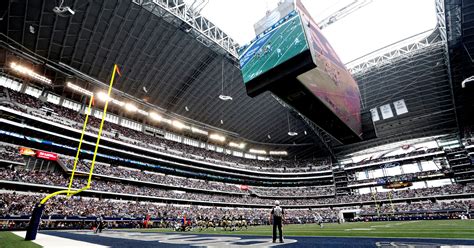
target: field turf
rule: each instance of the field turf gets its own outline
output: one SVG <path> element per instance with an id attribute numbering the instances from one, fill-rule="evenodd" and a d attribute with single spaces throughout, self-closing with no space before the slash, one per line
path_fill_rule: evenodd
<path id="1" fill-rule="evenodd" d="M 474 220 L 426 220 L 422 221 L 381 222 L 360 222 L 337 224 L 324 224 L 324 229 L 315 224 L 295 225 L 287 225 L 283 227 L 285 236 L 311 236 L 334 237 L 376 237 L 423 238 L 431 238 L 474 239 Z M 239 235 L 246 235 L 267 236 L 272 234 L 271 226 L 257 226 L 251 227 L 247 230 L 237 231 L 224 231 L 219 228 L 215 231 L 210 229 L 201 231 L 196 230 L 186 233 L 221 234 L 230 235 L 234 234 Z M 140 229 L 139 232 L 170 232 L 170 229 L 152 229 L 146 230 Z"/>
<path id="2" fill-rule="evenodd" d="M 10 232 L 0 232 L 0 247 L 3 248 L 37 248 L 42 247 L 30 241 L 24 241 L 24 239 Z"/>
<path id="3" fill-rule="evenodd" d="M 448 243 L 470 245 L 474 244 L 474 220 L 436 220 L 431 221 L 378 222 L 361 223 L 327 224 L 322 228 L 315 224 L 297 225 L 284 225 L 284 235 L 289 240 L 298 240 L 298 242 L 288 246 L 290 247 L 313 247 L 316 241 L 322 247 L 345 247 L 350 243 L 355 247 L 373 247 L 374 242 L 391 241 L 397 241 Z M 144 234 L 151 235 L 155 233 L 162 233 L 159 235 L 167 235 L 173 232 L 169 229 L 127 229 L 125 230 L 105 230 L 103 234 L 98 236 L 89 231 L 40 231 L 40 233 L 114 247 L 155 247 L 153 236 L 149 236 L 150 239 L 142 239 Z M 252 237 L 266 239 L 271 237 L 271 226 L 255 226 L 246 230 L 238 231 L 208 230 L 201 232 L 197 230 L 185 233 L 179 232 L 185 237 L 192 238 L 194 234 L 202 234 L 201 238 L 218 235 L 251 239 Z M 23 238 L 9 232 L 0 232 L 0 248 L 36 248 L 40 246 L 28 241 L 23 241 Z M 188 247 L 188 246 L 165 244 L 161 243 L 162 247 Z M 404 239 L 390 240 L 390 238 L 406 238 Z M 136 240 L 134 233 L 139 236 Z M 357 239 L 363 237 L 367 239 Z M 418 238 L 424 238 L 424 241 Z"/>

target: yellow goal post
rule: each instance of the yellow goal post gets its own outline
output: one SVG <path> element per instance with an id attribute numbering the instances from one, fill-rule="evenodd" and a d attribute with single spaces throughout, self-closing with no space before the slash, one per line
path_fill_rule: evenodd
<path id="1" fill-rule="evenodd" d="M 120 73 L 118 70 L 118 66 L 114 63 L 114 68 L 112 74 L 108 90 L 107 97 L 103 111 L 98 134 L 97 140 L 96 142 L 90 169 L 88 176 L 87 186 L 79 189 L 72 189 L 72 185 L 74 177 L 76 171 L 82 144 L 84 136 L 87 126 L 88 119 L 92 109 L 91 109 L 94 98 L 93 94 L 90 98 L 88 107 L 86 111 L 86 116 L 84 121 L 81 135 L 76 154 L 74 161 L 73 167 L 67 190 L 61 190 L 50 194 L 45 197 L 40 201 L 40 205 L 46 204 L 47 201 L 57 195 L 65 194 L 70 197 L 81 192 L 90 188 L 91 186 L 92 177 L 98 149 L 106 116 L 109 101 L 116 72 Z"/>

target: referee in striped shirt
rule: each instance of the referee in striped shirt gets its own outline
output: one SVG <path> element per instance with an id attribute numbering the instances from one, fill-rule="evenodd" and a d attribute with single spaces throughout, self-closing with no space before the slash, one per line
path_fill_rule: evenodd
<path id="1" fill-rule="evenodd" d="M 275 205 L 272 209 L 270 217 L 270 222 L 274 223 L 273 224 L 273 243 L 277 242 L 276 241 L 277 235 L 277 227 L 279 232 L 279 237 L 280 243 L 281 243 L 285 242 L 283 241 L 282 224 L 284 220 L 284 215 L 285 215 L 284 211 L 280 206 L 280 202 L 276 199 L 275 204 Z"/>

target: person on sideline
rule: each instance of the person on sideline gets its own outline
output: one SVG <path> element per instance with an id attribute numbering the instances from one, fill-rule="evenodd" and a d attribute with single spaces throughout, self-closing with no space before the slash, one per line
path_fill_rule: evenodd
<path id="1" fill-rule="evenodd" d="M 276 242 L 277 234 L 277 229 L 278 227 L 279 237 L 280 243 L 281 243 L 285 242 L 283 241 L 282 224 L 284 220 L 284 215 L 285 215 L 284 211 L 280 206 L 280 202 L 276 199 L 275 204 L 275 205 L 272 209 L 270 216 L 270 221 L 273 225 L 273 240 L 274 244 Z"/>

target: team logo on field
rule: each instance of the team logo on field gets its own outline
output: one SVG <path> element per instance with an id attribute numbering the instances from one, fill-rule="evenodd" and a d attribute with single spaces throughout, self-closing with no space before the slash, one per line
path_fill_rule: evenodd
<path id="1" fill-rule="evenodd" d="M 158 241 L 159 243 L 175 245 L 185 245 L 195 247 L 206 247 L 210 248 L 227 247 L 260 247 L 262 248 L 279 246 L 286 244 L 296 243 L 298 241 L 294 239 L 284 239 L 285 243 L 273 243 L 270 238 L 246 238 L 235 236 L 208 236 L 188 234 L 175 234 L 155 233 L 123 232 L 117 231 L 119 232 L 106 232 L 99 235 L 101 236 L 115 238 L 145 241 Z M 77 232 L 83 234 L 91 234 L 93 233 Z"/>

